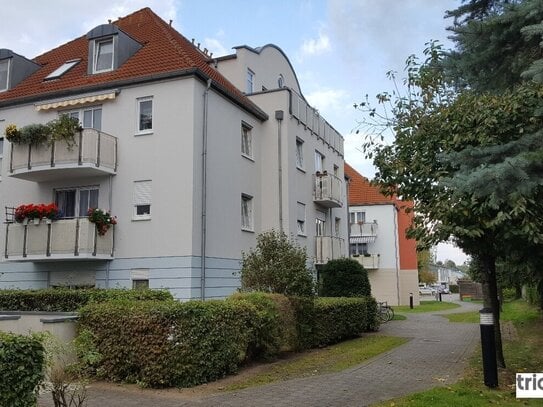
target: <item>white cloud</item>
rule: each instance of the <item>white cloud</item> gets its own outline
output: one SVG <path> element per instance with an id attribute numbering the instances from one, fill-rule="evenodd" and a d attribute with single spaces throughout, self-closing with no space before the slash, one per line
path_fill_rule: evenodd
<path id="1" fill-rule="evenodd" d="M 323 29 L 319 30 L 318 38 L 314 39 L 304 40 L 301 47 L 300 52 L 300 58 L 303 58 L 307 56 L 316 56 L 321 55 L 332 50 L 331 43 L 329 36 L 325 34 Z"/>
<path id="2" fill-rule="evenodd" d="M 320 111 L 325 114 L 324 112 L 329 112 L 333 110 L 340 110 L 344 109 L 346 102 L 349 98 L 349 96 L 347 92 L 341 89 L 319 89 L 307 94 L 306 98 L 311 105 Z"/>
<path id="3" fill-rule="evenodd" d="M 214 57 L 217 57 L 226 55 L 231 53 L 231 51 L 224 46 L 218 39 L 214 38 L 205 38 L 203 43 L 204 47 L 208 49 L 211 53 L 212 52 Z"/>

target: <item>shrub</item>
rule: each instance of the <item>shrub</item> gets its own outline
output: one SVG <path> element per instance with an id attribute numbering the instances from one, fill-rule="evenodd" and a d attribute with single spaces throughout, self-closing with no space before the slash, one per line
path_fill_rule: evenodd
<path id="1" fill-rule="evenodd" d="M 236 371 L 239 365 L 246 359 L 248 346 L 253 335 L 250 322 L 257 318 L 257 309 L 246 301 L 190 301 L 185 303 L 148 301 L 144 302 L 124 301 L 110 302 L 90 304 L 80 310 L 80 330 L 85 333 L 90 355 L 94 355 L 93 366 L 98 376 L 110 380 L 136 382 L 146 386 L 157 387 L 177 386 L 188 387 L 214 380 Z"/>
<path id="2" fill-rule="evenodd" d="M 293 239 L 289 239 L 285 233 L 271 230 L 257 235 L 257 247 L 242 255 L 241 282 L 243 291 L 258 291 L 276 293 L 292 296 L 314 296 L 314 286 L 312 274 L 306 267 L 307 256 L 305 248 L 300 247 Z"/>
<path id="3" fill-rule="evenodd" d="M 229 300 L 240 301 L 247 301 L 255 306 L 258 318 L 252 321 L 253 337 L 249 349 L 249 356 L 252 358 L 273 359 L 282 351 L 290 351 L 296 348 L 296 327 L 294 311 L 288 298 L 280 294 L 274 294 L 258 292 L 251 293 L 237 293 L 231 296 Z"/>
<path id="4" fill-rule="evenodd" d="M 449 287 L 450 293 L 459 293 L 459 286 L 457 285 L 450 284 Z"/>
<path id="5" fill-rule="evenodd" d="M 9 311 L 35 311 L 58 312 L 73 312 L 90 302 L 101 302 L 116 299 L 149 300 L 172 300 L 173 298 L 170 292 L 163 290 L 134 290 L 112 289 L 79 289 L 75 290 L 71 289 L 60 288 L 58 289 L 22 290 L 0 290 L 0 310 Z"/>
<path id="6" fill-rule="evenodd" d="M 37 389 L 44 376 L 45 352 L 42 344 L 40 335 L 36 335 L 25 336 L 8 333 L 0 332 L 0 406 L 21 407 L 26 407 L 36 405 L 37 401 Z"/>
<path id="7" fill-rule="evenodd" d="M 295 350 L 300 350 L 309 349 L 314 346 L 315 324 L 315 305 L 314 298 L 306 297 L 288 297 L 294 311 L 294 315 L 296 323 L 296 337 Z"/>
<path id="8" fill-rule="evenodd" d="M 372 297 L 356 298 L 344 298 L 317 298 L 315 301 L 315 325 L 314 346 L 323 346 L 358 336 L 365 331 L 372 330 L 377 322 L 376 311 L 371 311 L 377 307 L 375 301 Z"/>
<path id="9" fill-rule="evenodd" d="M 371 295 L 371 287 L 368 278 L 367 272 L 361 264 L 352 259 L 345 258 L 328 261 L 321 270 L 320 295 L 326 297 L 359 297 Z"/>

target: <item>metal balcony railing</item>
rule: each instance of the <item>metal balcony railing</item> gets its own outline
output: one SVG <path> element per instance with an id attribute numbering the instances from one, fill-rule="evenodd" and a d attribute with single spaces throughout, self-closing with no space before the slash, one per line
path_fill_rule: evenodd
<path id="1" fill-rule="evenodd" d="M 329 208 L 342 206 L 342 182 L 340 178 L 326 173 L 317 173 L 314 177 L 314 202 Z"/>

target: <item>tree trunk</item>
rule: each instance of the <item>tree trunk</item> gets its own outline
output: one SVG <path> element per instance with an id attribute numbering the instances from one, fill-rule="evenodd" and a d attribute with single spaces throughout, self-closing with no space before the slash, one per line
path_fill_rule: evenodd
<path id="1" fill-rule="evenodd" d="M 488 290 L 491 308 L 493 313 L 494 319 L 496 354 L 497 365 L 502 368 L 506 367 L 503 351 L 500 320 L 500 304 L 498 296 L 497 277 L 496 275 L 495 256 L 483 256 L 484 273 L 488 284 Z"/>
<path id="2" fill-rule="evenodd" d="M 514 289 L 515 287 L 515 299 L 519 299 L 522 298 L 522 285 L 520 283 L 516 283 Z"/>

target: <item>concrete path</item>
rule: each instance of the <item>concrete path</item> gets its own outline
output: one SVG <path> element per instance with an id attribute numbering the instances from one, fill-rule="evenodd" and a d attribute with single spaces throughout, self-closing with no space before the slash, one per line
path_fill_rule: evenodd
<path id="1" fill-rule="evenodd" d="M 474 324 L 449 323 L 447 319 L 435 314 L 404 314 L 409 318 L 404 321 L 393 321 L 383 325 L 380 330 L 379 334 L 405 337 L 409 339 L 407 343 L 353 368 L 337 373 L 275 383 L 234 392 L 223 393 L 198 399 L 190 398 L 171 391 L 141 390 L 128 390 L 123 387 L 107 389 L 89 387 L 88 407 L 104 407 L 108 406 L 125 407 L 132 406 L 155 407 L 204 406 L 310 406 L 314 407 L 327 406 L 362 406 L 442 385 L 449 385 L 460 378 L 465 367 L 467 360 L 478 344 L 479 326 Z M 463 307 L 439 313 L 455 313 L 481 309 L 481 304 L 459 303 Z M 46 397 L 41 397 L 39 405 L 44 407 L 53 406 Z M 457 296 L 444 296 L 443 301 L 457 301 Z"/>

